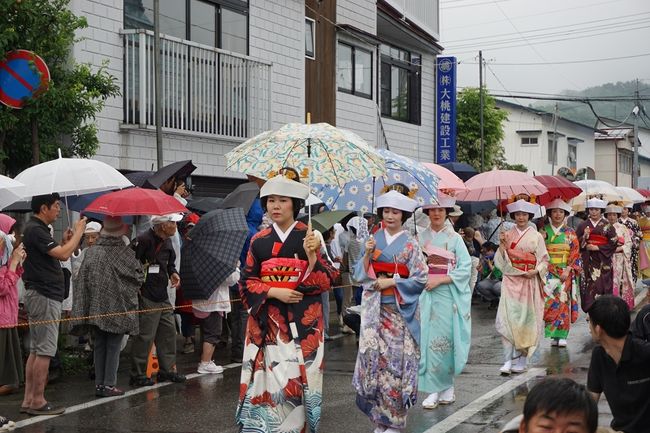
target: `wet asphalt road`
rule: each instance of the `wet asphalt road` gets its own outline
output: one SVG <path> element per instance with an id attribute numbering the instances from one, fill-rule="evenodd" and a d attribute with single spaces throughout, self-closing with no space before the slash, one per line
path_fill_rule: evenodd
<path id="1" fill-rule="evenodd" d="M 63 378 L 47 387 L 46 396 L 51 402 L 68 406 L 67 414 L 55 417 L 30 417 L 18 412 L 23 392 L 0 398 L 0 413 L 19 423 L 16 431 L 28 433 L 153 432 L 214 432 L 235 433 L 234 415 L 239 387 L 239 365 L 227 362 L 228 349 L 216 354 L 216 361 L 227 368 L 221 375 L 195 375 L 198 353 L 178 356 L 179 370 L 190 375 L 186 384 L 165 384 L 150 388 L 132 388 L 128 386 L 128 356 L 123 354 L 119 373 L 118 386 L 129 391 L 126 396 L 107 399 L 95 399 L 93 383 L 84 375 Z M 423 410 L 419 404 L 410 411 L 406 433 L 436 433 L 440 432 L 469 433 L 496 432 L 508 421 L 521 412 L 529 387 L 546 374 L 569 377 L 584 384 L 593 344 L 583 315 L 573 327 L 569 337 L 569 346 L 565 349 L 551 347 L 548 339 L 543 343 L 532 370 L 521 376 L 501 377 L 498 372 L 502 362 L 500 341 L 494 330 L 495 311 L 487 310 L 487 304 L 473 305 L 472 346 L 468 364 L 456 383 L 456 403 L 433 410 Z M 321 426 L 320 432 L 370 433 L 374 427 L 355 405 L 351 381 L 356 354 L 355 336 L 342 336 L 326 344 L 326 359 Z M 605 400 L 598 405 L 601 411 L 600 425 L 608 425 L 612 417 Z M 338 328 L 333 326 L 330 334 L 337 334 Z M 420 401 L 426 396 L 420 393 Z"/>

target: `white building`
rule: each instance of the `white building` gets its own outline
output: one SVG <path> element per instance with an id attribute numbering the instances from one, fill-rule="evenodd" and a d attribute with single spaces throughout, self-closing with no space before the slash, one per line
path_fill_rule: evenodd
<path id="1" fill-rule="evenodd" d="M 241 174 L 226 171 L 224 154 L 246 139 L 265 130 L 277 128 L 288 122 L 304 122 L 306 112 L 313 113 L 312 122 L 324 121 L 355 131 L 370 143 L 425 161 L 433 161 L 434 123 L 434 61 L 441 49 L 439 45 L 438 0 L 339 0 L 335 2 L 284 0 L 160 0 L 161 13 L 162 89 L 164 163 L 191 158 L 198 167 L 194 184 L 206 194 L 225 193 L 241 180 Z M 89 26 L 78 35 L 83 38 L 74 48 L 74 59 L 99 67 L 104 64 L 119 81 L 123 97 L 110 99 L 97 119 L 101 146 L 96 157 L 121 170 L 152 170 L 156 161 L 154 106 L 153 36 L 153 0 L 71 0 L 71 8 L 75 14 L 86 17 Z"/>
<path id="2" fill-rule="evenodd" d="M 634 126 L 631 122 L 624 123 L 608 118 L 601 118 L 597 125 L 600 131 L 596 136 L 597 144 L 597 155 L 607 158 L 611 161 L 614 160 L 618 168 L 617 172 L 613 171 L 613 167 L 609 167 L 609 177 L 612 182 L 617 182 L 621 186 L 632 186 L 632 175 L 634 152 Z M 639 187 L 650 187 L 650 150 L 648 146 L 650 142 L 650 130 L 640 120 L 638 127 L 638 143 L 639 179 Z"/>
<path id="3" fill-rule="evenodd" d="M 504 124 L 504 134 L 503 145 L 507 162 L 511 164 L 522 164 L 527 167 L 529 175 L 542 175 L 557 174 L 558 170 L 565 167 L 574 173 L 583 168 L 594 168 L 596 163 L 596 156 L 594 135 L 595 129 L 591 127 L 557 116 L 557 126 L 554 125 L 553 114 L 545 112 L 503 100 L 497 100 L 496 104 L 499 109 L 505 110 L 509 114 Z M 595 177 L 598 178 L 598 170 Z"/>

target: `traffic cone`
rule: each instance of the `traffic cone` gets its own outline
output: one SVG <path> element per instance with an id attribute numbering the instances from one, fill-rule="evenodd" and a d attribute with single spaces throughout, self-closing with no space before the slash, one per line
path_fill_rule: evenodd
<path id="1" fill-rule="evenodd" d="M 159 369 L 159 365 L 158 360 L 155 349 L 155 343 L 152 347 L 150 352 L 148 358 L 146 373 L 147 378 L 151 378 L 153 374 L 154 374 L 158 373 Z"/>

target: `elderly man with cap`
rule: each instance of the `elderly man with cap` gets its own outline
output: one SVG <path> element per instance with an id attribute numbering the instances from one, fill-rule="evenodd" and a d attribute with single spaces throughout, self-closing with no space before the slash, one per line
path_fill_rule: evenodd
<path id="1" fill-rule="evenodd" d="M 357 393 L 356 404 L 367 415 L 375 426 L 375 432 L 397 433 L 405 429 L 408 409 L 414 405 L 417 399 L 417 394 L 420 336 L 419 299 L 427 281 L 428 269 L 417 241 L 403 229 L 403 224 L 412 214 L 418 203 L 409 196 L 409 190 L 404 184 L 394 184 L 377 199 L 378 214 L 382 219 L 383 228 L 366 242 L 363 256 L 354 269 L 354 279 L 363 284 L 359 348 L 353 380 L 353 385 Z"/>
<path id="2" fill-rule="evenodd" d="M 614 226 L 603 218 L 602 214 L 607 205 L 605 201 L 595 198 L 587 199 L 588 219 L 579 225 L 576 231 L 581 247 L 583 275 L 580 280 L 581 292 L 581 306 L 583 311 L 587 312 L 596 298 L 601 295 L 613 293 L 613 276 L 612 259 L 618 244 L 618 238 Z"/>
<path id="3" fill-rule="evenodd" d="M 622 211 L 622 207 L 612 203 L 605 208 L 605 217 L 609 223 L 614 226 L 618 239 L 618 245 L 612 260 L 613 274 L 613 295 L 623 298 L 631 311 L 634 307 L 635 298 L 634 295 L 634 287 L 631 264 L 632 242 L 632 238 L 631 233 L 628 228 L 619 221 Z"/>
<path id="4" fill-rule="evenodd" d="M 100 235 L 92 249 L 88 249 L 75 281 L 75 295 L 72 313 L 74 317 L 91 317 L 75 324 L 73 333 L 81 334 L 92 331 L 94 339 L 95 396 L 106 397 L 122 395 L 125 393 L 116 387 L 117 373 L 122 341 L 125 334 L 134 335 L 138 334 L 138 317 L 133 311 L 138 309 L 138 292 L 144 280 L 143 269 L 133 250 L 124 243 L 122 236 L 129 228 L 120 217 L 106 216 Z M 124 313 L 120 315 L 110 316 L 106 313 Z"/>
<path id="5" fill-rule="evenodd" d="M 580 245 L 575 231 L 566 225 L 566 219 L 571 210 L 570 205 L 558 198 L 545 205 L 549 222 L 542 228 L 541 233 L 545 239 L 549 257 L 548 271 L 545 277 L 544 291 L 546 295 L 544 312 L 545 330 L 545 337 L 551 339 L 551 346 L 566 347 L 570 327 L 577 319 L 579 314 L 578 299 L 578 281 L 582 266 L 580 252 Z"/>
<path id="6" fill-rule="evenodd" d="M 456 376 L 460 375 L 467 361 L 471 340 L 471 324 L 470 317 L 472 290 L 470 286 L 472 260 L 461 236 L 454 231 L 452 224 L 447 218 L 454 209 L 454 198 L 439 195 L 437 205 L 424 205 L 423 212 L 427 213 L 430 220 L 430 227 L 419 235 L 419 244 L 427 257 L 428 269 L 428 280 L 424 291 L 420 297 L 420 314 L 421 322 L 427 325 L 422 327 L 420 343 L 421 353 L 418 382 L 420 390 L 430 394 L 422 403 L 424 409 L 434 409 L 440 404 L 450 404 L 455 401 L 454 380 Z"/>
<path id="7" fill-rule="evenodd" d="M 633 207 L 633 203 L 627 203 L 623 206 L 619 222 L 627 227 L 630 231 L 631 238 L 632 242 L 631 255 L 630 259 L 633 282 L 633 286 L 636 287 L 636 283 L 638 278 L 639 254 L 640 245 L 643 238 L 643 232 L 642 232 L 638 222 L 629 216 Z"/>
<path id="8" fill-rule="evenodd" d="M 175 255 L 170 239 L 177 231 L 176 223 L 182 219 L 181 213 L 151 217 L 152 228 L 137 237 L 134 247 L 137 259 L 144 265 L 145 279 L 141 289 L 139 301 L 140 309 L 153 311 L 139 314 L 139 333 L 134 339 L 131 351 L 131 385 L 140 386 L 151 386 L 154 382 L 146 374 L 147 360 L 154 341 L 160 367 L 158 374 L 158 381 L 184 382 L 186 377 L 176 372 L 176 326 L 167 288 L 169 283 L 176 289 L 180 283 L 180 278 L 175 265 Z"/>
<path id="9" fill-rule="evenodd" d="M 549 258 L 543 237 L 528 223 L 539 211 L 539 206 L 521 199 L 507 205 L 507 209 L 516 225 L 511 229 L 499 235 L 500 242 L 498 251 L 495 255 L 495 265 L 502 270 L 503 276 L 500 299 L 496 319 L 496 329 L 501 336 L 504 352 L 504 364 L 500 370 L 502 375 L 524 372 L 527 368 L 527 362 L 539 345 L 544 324 L 543 317 L 544 308 L 543 291 L 543 280 L 546 275 Z"/>

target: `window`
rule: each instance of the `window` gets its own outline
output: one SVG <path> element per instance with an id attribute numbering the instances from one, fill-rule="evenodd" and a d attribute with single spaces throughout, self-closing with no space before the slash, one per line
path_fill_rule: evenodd
<path id="1" fill-rule="evenodd" d="M 391 46 L 381 45 L 381 114 L 386 117 L 416 124 L 420 124 L 420 113 L 421 99 L 420 95 L 421 79 L 421 56 L 417 54 Z"/>
<path id="2" fill-rule="evenodd" d="M 573 144 L 568 144 L 567 166 L 568 168 L 576 170 L 577 166 L 577 145 Z"/>
<path id="3" fill-rule="evenodd" d="M 339 91 L 345 92 L 367 98 L 372 99 L 372 53 L 362 48 L 339 42 L 337 53 L 337 81 Z"/>
<path id="4" fill-rule="evenodd" d="M 619 150 L 618 157 L 618 171 L 624 174 L 632 174 L 633 168 L 633 153 L 628 151 Z"/>
<path id="5" fill-rule="evenodd" d="M 549 137 L 548 142 L 548 163 L 551 164 L 557 164 L 557 140 L 555 139 L 550 139 Z"/>
<path id="6" fill-rule="evenodd" d="M 248 54 L 248 1 L 238 0 L 160 0 L 160 25 L 161 33 L 243 54 Z M 128 29 L 143 29 L 154 30 L 153 0 L 124 0 L 124 26 Z"/>
<path id="7" fill-rule="evenodd" d="M 315 59 L 315 20 L 305 17 L 305 56 L 311 59 Z"/>
<path id="8" fill-rule="evenodd" d="M 538 146 L 538 137 L 521 137 L 521 146 Z"/>

